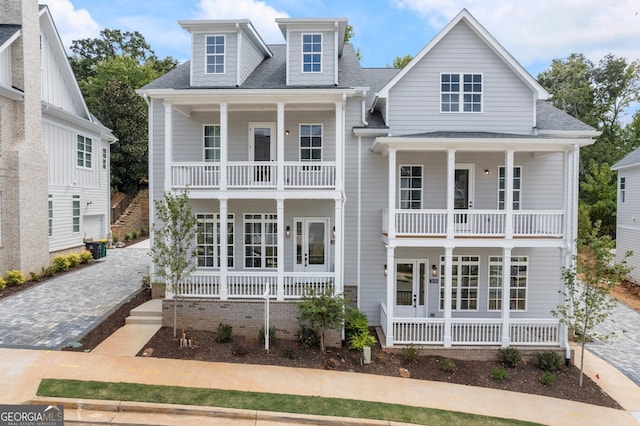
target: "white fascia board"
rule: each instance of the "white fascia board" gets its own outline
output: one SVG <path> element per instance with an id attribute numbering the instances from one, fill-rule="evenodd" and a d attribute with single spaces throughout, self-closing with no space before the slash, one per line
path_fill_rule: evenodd
<path id="1" fill-rule="evenodd" d="M 73 124 L 86 130 L 99 133 L 106 139 L 114 141 L 118 139 L 111 133 L 111 130 L 104 126 L 95 122 L 68 112 L 60 108 L 45 102 L 42 102 L 42 109 L 43 117 L 47 115 L 51 116 L 51 117 L 60 119 Z"/>
<path id="2" fill-rule="evenodd" d="M 6 86 L 2 84 L 0 84 L 0 96 L 3 96 L 8 98 L 12 100 L 23 100 L 24 96 L 23 92 L 12 87 Z"/>
<path id="3" fill-rule="evenodd" d="M 15 34 L 14 34 L 0 46 L 0 52 L 1 52 L 8 48 L 21 34 L 21 30 L 17 30 Z"/>
<path id="4" fill-rule="evenodd" d="M 136 93 L 154 98 L 170 99 L 172 103 L 212 103 L 224 101 L 230 103 L 237 102 L 254 103 L 284 101 L 306 102 L 310 103 L 326 101 L 342 100 L 342 96 L 352 97 L 358 93 L 354 88 L 335 89 L 331 88 L 327 89 L 243 89 L 231 88 L 229 89 L 190 89 L 186 90 L 160 89 L 137 90 Z"/>

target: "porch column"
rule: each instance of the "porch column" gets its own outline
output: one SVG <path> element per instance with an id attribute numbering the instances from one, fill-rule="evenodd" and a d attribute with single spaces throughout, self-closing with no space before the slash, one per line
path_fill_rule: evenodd
<path id="1" fill-rule="evenodd" d="M 335 202 L 334 223 L 335 229 L 335 239 L 330 233 L 330 239 L 334 238 L 334 271 L 335 277 L 334 281 L 335 289 L 335 293 L 343 293 L 344 290 L 343 285 L 343 248 L 342 213 L 343 215 L 342 199 L 336 199 Z M 328 229 L 329 233 L 333 232 L 332 229 Z"/>
<path id="2" fill-rule="evenodd" d="M 396 158 L 396 149 L 390 149 L 388 155 L 389 158 L 388 163 L 389 174 L 388 201 L 388 237 L 389 241 L 396 236 L 396 179 L 397 175 Z M 393 266 L 388 264 L 389 270 Z"/>
<path id="3" fill-rule="evenodd" d="M 228 181 L 227 176 L 228 148 L 229 144 L 228 135 L 228 106 L 226 102 L 222 102 L 219 104 L 220 108 L 220 141 L 219 182 L 220 190 L 226 190 Z"/>
<path id="4" fill-rule="evenodd" d="M 165 112 L 164 123 L 164 165 L 164 192 L 169 192 L 172 187 L 172 169 L 171 167 L 173 159 L 172 152 L 173 152 L 172 111 L 172 104 L 165 100 L 164 103 Z"/>
<path id="5" fill-rule="evenodd" d="M 386 263 L 387 270 L 386 283 L 387 287 L 386 304 L 386 310 L 387 314 L 386 321 L 386 343 L 387 347 L 393 346 L 395 337 L 393 327 L 395 300 L 394 294 L 395 290 L 395 279 L 396 275 L 395 270 L 394 246 L 387 246 L 387 265 Z"/>
<path id="6" fill-rule="evenodd" d="M 455 190 L 455 149 L 448 149 L 447 154 L 447 190 L 446 207 L 447 211 L 446 222 L 446 237 L 450 239 L 454 238 L 455 233 L 454 216 L 455 212 L 454 208 L 455 204 L 454 200 Z"/>
<path id="7" fill-rule="evenodd" d="M 277 139 L 277 165 L 276 163 L 277 169 L 277 190 L 282 191 L 284 188 L 284 142 L 285 134 L 284 111 L 285 102 L 277 102 L 277 123 L 276 127 Z M 284 229 L 283 227 L 278 229 Z"/>
<path id="8" fill-rule="evenodd" d="M 502 327 L 501 344 L 502 347 L 508 347 L 510 343 L 510 281 L 511 276 L 510 272 L 511 264 L 511 255 L 512 247 L 504 247 L 502 257 L 502 269 L 501 310 Z"/>
<path id="9" fill-rule="evenodd" d="M 228 220 L 228 199 L 220 199 L 220 204 L 219 213 L 220 217 L 219 221 L 220 229 L 220 244 L 219 248 L 220 252 L 220 266 L 219 264 L 220 272 L 220 300 L 228 300 L 228 244 L 227 246 L 228 234 L 227 224 Z"/>
<path id="10" fill-rule="evenodd" d="M 277 207 L 276 205 L 277 217 L 277 254 L 278 252 L 277 261 L 277 285 L 276 296 L 278 301 L 284 301 L 284 265 L 285 261 L 284 248 L 285 229 L 284 222 L 284 199 L 279 198 L 276 199 Z"/>
<path id="11" fill-rule="evenodd" d="M 451 347 L 452 343 L 452 310 L 451 306 L 452 298 L 452 269 L 453 247 L 445 247 L 445 258 L 444 291 L 444 331 L 443 329 L 444 347 Z"/>
<path id="12" fill-rule="evenodd" d="M 505 239 L 513 239 L 513 223 L 514 219 L 513 212 L 513 179 L 514 157 L 514 150 L 507 150 L 505 154 L 505 180 L 504 184 L 505 190 L 505 232 Z"/>
<path id="13" fill-rule="evenodd" d="M 336 160 L 335 183 L 336 190 L 342 191 L 343 189 L 344 154 L 344 122 L 343 118 L 344 114 L 344 100 L 335 103 L 335 132 Z"/>

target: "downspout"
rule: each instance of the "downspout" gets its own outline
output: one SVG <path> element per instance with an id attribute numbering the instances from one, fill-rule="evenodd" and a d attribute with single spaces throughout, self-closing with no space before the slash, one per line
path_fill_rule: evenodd
<path id="1" fill-rule="evenodd" d="M 358 219 L 357 224 L 357 245 L 356 249 L 357 265 L 356 275 L 357 291 L 357 308 L 360 309 L 361 305 L 361 248 L 362 226 L 361 224 L 362 210 L 362 137 L 358 135 L 357 160 L 357 215 Z M 366 104 L 365 100 L 366 96 L 366 91 L 363 91 L 362 95 L 361 112 L 361 121 L 364 126 L 369 125 L 365 118 L 366 116 Z"/>

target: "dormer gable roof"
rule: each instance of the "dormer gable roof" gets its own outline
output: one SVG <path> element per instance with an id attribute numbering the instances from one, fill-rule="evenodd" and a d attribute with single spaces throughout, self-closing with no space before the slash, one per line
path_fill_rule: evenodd
<path id="1" fill-rule="evenodd" d="M 471 14 L 467 9 L 462 9 L 460 13 L 443 28 L 401 71 L 378 92 L 376 98 L 387 98 L 391 89 L 399 81 L 451 31 L 455 27 L 461 22 L 466 24 L 510 69 L 528 86 L 536 93 L 538 100 L 542 100 L 547 99 L 551 96 L 522 66 Z"/>
<path id="2" fill-rule="evenodd" d="M 302 31 L 333 31 L 337 30 L 338 36 L 338 56 L 342 56 L 345 34 L 348 20 L 345 18 L 277 18 L 276 21 L 286 41 L 289 30 Z"/>
<path id="3" fill-rule="evenodd" d="M 235 20 L 179 20 L 178 23 L 182 28 L 191 33 L 198 32 L 198 33 L 215 32 L 241 32 L 250 39 L 265 57 L 273 57 L 272 52 L 258 33 L 249 19 L 237 19 Z"/>
<path id="4" fill-rule="evenodd" d="M 12 24 L 0 24 L 0 53 L 6 49 L 20 36 L 21 30 L 21 26 Z"/>

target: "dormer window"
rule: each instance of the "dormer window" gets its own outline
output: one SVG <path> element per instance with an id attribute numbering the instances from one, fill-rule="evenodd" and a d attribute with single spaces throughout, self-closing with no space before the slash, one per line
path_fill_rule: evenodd
<path id="1" fill-rule="evenodd" d="M 206 60 L 205 65 L 207 74 L 221 74 L 225 73 L 225 35 L 206 35 L 206 51 L 205 49 Z"/>
<path id="2" fill-rule="evenodd" d="M 302 72 L 307 73 L 320 73 L 322 70 L 322 34 L 302 34 L 302 53 L 303 57 L 302 64 Z"/>
<path id="3" fill-rule="evenodd" d="M 441 74 L 441 112 L 482 112 L 482 74 Z M 462 103 L 462 110 L 460 109 Z"/>

